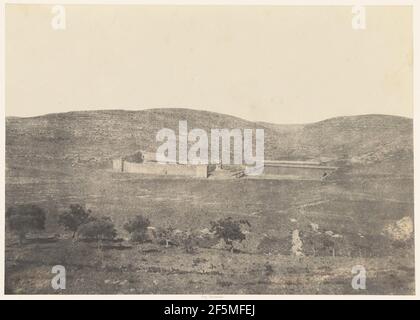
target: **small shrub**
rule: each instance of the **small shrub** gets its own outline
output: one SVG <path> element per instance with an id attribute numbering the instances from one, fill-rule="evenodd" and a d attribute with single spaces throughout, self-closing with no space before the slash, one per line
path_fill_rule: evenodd
<path id="1" fill-rule="evenodd" d="M 150 223 L 149 219 L 141 215 L 137 215 L 131 219 L 124 225 L 124 229 L 128 232 L 129 232 L 131 236 L 131 240 L 135 242 L 145 242 L 148 240 L 147 233 L 147 229 L 150 225 Z"/>
<path id="2" fill-rule="evenodd" d="M 91 215 L 91 210 L 86 210 L 79 204 L 72 204 L 67 211 L 63 212 L 59 217 L 59 224 L 63 225 L 65 229 L 72 232 L 72 237 L 75 238 L 77 232 L 80 226 L 92 220 Z"/>
<path id="3" fill-rule="evenodd" d="M 194 235 L 190 234 L 192 233 L 187 233 L 182 237 L 182 241 L 184 248 L 187 253 L 195 253 L 196 250 L 195 249 L 196 241 Z"/>
<path id="4" fill-rule="evenodd" d="M 45 229 L 45 224 L 46 216 L 45 211 L 41 208 L 35 205 L 29 204 L 24 204 L 26 205 L 21 205 L 9 207 L 6 213 L 6 219 L 9 229 L 17 234 L 19 238 L 19 244 L 23 244 L 24 240 L 26 239 L 26 235 L 30 232 L 39 231 Z"/>
<path id="5" fill-rule="evenodd" d="M 211 221 L 211 227 L 210 231 L 215 232 L 216 237 L 220 239 L 224 240 L 225 244 L 229 246 L 232 253 L 234 250 L 234 241 L 242 242 L 246 238 L 245 234 L 241 231 L 241 225 L 246 225 L 250 226 L 250 223 L 246 220 L 237 220 L 239 221 L 234 220 L 230 217 L 224 219 L 220 219 L 216 221 Z"/>
<path id="6" fill-rule="evenodd" d="M 159 244 L 163 244 L 166 246 L 164 247 L 169 247 L 170 244 L 174 244 L 172 245 L 178 244 L 178 243 L 175 238 L 174 234 L 174 230 L 176 230 L 172 227 L 171 226 L 164 228 L 160 228 L 158 229 L 156 234 L 157 238 Z"/>
<path id="7" fill-rule="evenodd" d="M 131 233 L 131 241 L 140 243 L 144 243 L 148 241 L 149 241 L 149 236 L 148 238 L 147 233 L 143 232 L 138 232 L 136 231 Z"/>
<path id="8" fill-rule="evenodd" d="M 138 163 L 143 163 L 144 159 L 144 157 L 141 151 L 137 151 L 137 152 L 131 155 L 125 157 L 124 160 L 129 162 Z"/>
<path id="9" fill-rule="evenodd" d="M 272 265 L 268 262 L 267 261 L 264 265 L 264 271 L 265 275 L 270 276 L 273 274 L 274 274 L 274 269 Z"/>
<path id="10" fill-rule="evenodd" d="M 96 219 L 89 222 L 81 226 L 78 232 L 79 236 L 87 240 L 94 240 L 98 242 L 98 246 L 102 248 L 102 240 L 112 240 L 116 237 L 117 233 L 113 222 L 108 218 L 99 218 L 101 219 Z"/>

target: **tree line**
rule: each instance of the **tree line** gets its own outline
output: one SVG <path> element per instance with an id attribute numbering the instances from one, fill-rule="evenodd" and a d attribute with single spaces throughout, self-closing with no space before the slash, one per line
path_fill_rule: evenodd
<path id="1" fill-rule="evenodd" d="M 93 215 L 92 211 L 79 204 L 71 204 L 68 209 L 60 213 L 58 217 L 58 223 L 66 232 L 70 232 L 74 241 L 85 240 L 96 241 L 100 247 L 104 241 L 111 241 L 116 239 L 118 234 L 116 227 L 111 218 L 107 217 L 102 217 Z M 28 234 L 44 231 L 47 218 L 45 210 L 37 205 L 31 204 L 23 204 L 9 207 L 6 212 L 6 220 L 8 229 L 17 236 L 20 245 L 24 244 Z M 247 237 L 243 231 L 244 226 L 252 227 L 247 220 L 238 220 L 228 217 L 209 222 L 210 224 L 209 233 L 218 240 L 223 240 L 228 249 L 233 252 L 235 243 L 240 243 Z M 128 218 L 123 228 L 130 236 L 130 241 L 134 243 L 143 243 L 149 241 L 148 229 L 151 225 L 150 220 L 144 216 L 140 214 Z M 167 247 L 171 244 L 175 243 L 183 245 L 186 251 L 192 253 L 197 242 L 194 234 L 187 232 L 182 232 L 182 236 L 174 240 L 174 228 L 169 227 L 167 228 L 158 228 L 155 235 L 157 239 Z"/>

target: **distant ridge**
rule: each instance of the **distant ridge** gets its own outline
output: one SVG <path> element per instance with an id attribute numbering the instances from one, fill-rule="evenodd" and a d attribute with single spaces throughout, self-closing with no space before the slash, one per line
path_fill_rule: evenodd
<path id="1" fill-rule="evenodd" d="M 6 152 L 7 160 L 20 161 L 25 158 L 59 160 L 68 159 L 75 156 L 83 158 L 95 158 L 106 161 L 114 157 L 129 154 L 136 150 L 155 151 L 158 145 L 155 140 L 156 134 L 161 128 L 170 128 L 178 132 L 178 120 L 187 120 L 189 129 L 200 128 L 210 132 L 211 128 L 243 129 L 248 128 L 260 128 L 265 130 L 265 158 L 275 160 L 315 160 L 324 159 L 333 162 L 345 160 L 350 163 L 372 163 L 390 161 L 398 167 L 398 162 L 411 163 L 413 152 L 413 128 L 412 119 L 397 116 L 383 115 L 364 115 L 332 118 L 309 124 L 286 125 L 249 121 L 233 116 L 207 111 L 176 108 L 164 108 L 135 111 L 119 110 L 77 111 L 24 118 L 6 117 Z"/>

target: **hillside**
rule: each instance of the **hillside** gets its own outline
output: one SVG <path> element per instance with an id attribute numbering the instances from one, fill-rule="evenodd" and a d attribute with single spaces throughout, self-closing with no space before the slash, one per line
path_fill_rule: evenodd
<path id="1" fill-rule="evenodd" d="M 216 113 L 182 109 L 157 109 L 159 110 L 73 112 L 29 118 L 8 118 L 6 125 L 6 169 L 5 208 L 23 204 L 34 204 L 46 211 L 46 226 L 39 239 L 32 237 L 22 246 L 17 245 L 17 236 L 6 224 L 6 287 L 9 293 L 50 293 L 51 265 L 65 265 L 70 279 L 83 279 L 75 283 L 69 282 L 69 293 L 106 293 L 114 289 L 122 293 L 195 293 L 204 291 L 214 293 L 274 293 L 351 294 L 351 266 L 364 265 L 374 276 L 369 282 L 367 294 L 388 294 L 412 293 L 414 289 L 414 255 L 413 224 L 414 214 L 412 120 L 393 116 L 373 115 L 334 118 L 312 124 L 288 125 L 252 122 Z M 249 178 L 235 179 L 203 179 L 118 173 L 111 170 L 110 159 L 130 154 L 139 149 L 155 151 L 155 133 L 164 127 L 178 130 L 178 120 L 187 120 L 190 128 L 265 128 L 266 159 L 318 159 L 339 166 L 338 170 L 326 180 Z M 98 250 L 97 243 L 73 241 L 70 233 L 59 224 L 59 215 L 77 203 L 91 210 L 93 217 L 109 217 L 114 224 L 120 242 L 111 244 L 103 251 Z M 247 220 L 245 241 L 234 244 L 238 252 L 232 253 L 223 242 L 208 236 L 213 222 L 228 217 L 240 221 Z M 173 245 L 166 247 L 160 239 L 150 239 L 151 243 L 133 243 L 124 227 L 132 218 L 140 214 L 147 218 L 154 230 L 172 230 Z M 175 236 L 192 234 L 196 240 L 192 255 Z M 296 235 L 303 245 L 296 250 Z M 296 257 L 296 251 L 301 251 L 305 256 Z M 402 233 L 406 240 L 398 240 Z"/>
<path id="2" fill-rule="evenodd" d="M 282 125 L 248 121 L 235 117 L 211 112 L 185 109 L 149 109 L 138 111 L 125 111 L 121 110 L 70 112 L 27 118 L 10 117 L 6 119 L 6 152 L 7 164 L 62 160 L 67 161 L 107 161 L 111 158 L 129 154 L 136 150 L 154 151 L 158 145 L 155 140 L 156 133 L 163 128 L 170 128 L 178 132 L 178 120 L 188 120 L 188 129 L 201 128 L 210 133 L 210 128 L 263 128 L 265 132 L 265 159 L 319 159 L 334 162 L 344 160 L 348 163 L 359 164 L 370 164 L 386 162 L 392 162 L 394 168 L 400 162 L 404 169 L 412 165 L 413 150 L 412 139 L 412 119 L 383 115 L 369 115 L 333 118 L 311 124 L 301 125 Z"/>

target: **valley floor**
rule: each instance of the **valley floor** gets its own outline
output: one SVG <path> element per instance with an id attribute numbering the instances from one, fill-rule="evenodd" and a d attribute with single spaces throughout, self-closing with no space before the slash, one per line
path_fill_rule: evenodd
<path id="1" fill-rule="evenodd" d="M 100 250 L 93 244 L 80 242 L 74 243 L 70 240 L 60 240 L 52 243 L 33 243 L 22 246 L 12 245 L 7 247 L 6 276 L 6 294 L 195 294 L 199 295 L 228 294 L 393 294 L 414 294 L 414 268 L 413 259 L 402 252 L 399 256 L 375 258 L 323 257 L 295 257 L 279 255 L 268 255 L 252 253 L 234 253 L 219 249 L 199 249 L 192 255 L 177 247 L 164 247 L 151 244 L 137 245 L 123 249 L 111 248 Z M 54 265 L 63 265 L 66 269 L 66 289 L 55 291 L 51 285 L 52 274 L 51 269 Z M 353 276 L 352 267 L 356 265 L 363 265 L 367 270 L 366 290 L 354 290 L 351 285 Z"/>
<path id="2" fill-rule="evenodd" d="M 122 227 L 129 217 L 139 214 L 146 216 L 154 227 L 173 227 L 182 230 L 200 230 L 209 228 L 211 221 L 227 217 L 249 220 L 251 227 L 245 241 L 238 245 L 239 253 L 231 253 L 220 246 L 212 248 L 197 248 L 194 254 L 186 253 L 182 247 L 166 247 L 155 244 L 130 245 L 99 250 L 92 243 L 74 242 L 65 239 L 44 243 L 29 243 L 19 247 L 12 239 L 13 235 L 6 229 L 6 292 L 10 294 L 33 294 L 52 293 L 75 294 L 347 294 L 414 294 L 414 247 L 409 243 L 400 248 L 394 246 L 391 251 L 380 241 L 385 227 L 405 217 L 414 218 L 413 179 L 408 176 L 376 175 L 338 176 L 329 181 L 317 181 L 246 179 L 215 180 L 207 179 L 171 179 L 112 173 L 106 168 L 70 168 L 55 164 L 49 166 L 37 165 L 8 166 L 6 173 L 6 207 L 27 203 L 39 205 L 47 214 L 46 234 L 64 233 L 57 223 L 57 216 L 72 204 L 78 203 L 92 210 L 93 215 L 111 217 L 121 238 L 128 238 Z M 315 224 L 322 234 L 338 235 L 344 244 L 332 255 L 296 257 L 290 256 L 290 249 L 277 250 L 284 244 L 290 244 L 292 231 L 297 230 L 303 234 L 310 234 Z M 53 265 L 64 265 L 67 273 L 67 290 L 55 292 L 51 286 Z M 363 265 L 367 272 L 366 290 L 354 290 L 351 285 L 354 265 Z M 361 249 L 353 250 L 357 242 Z"/>

